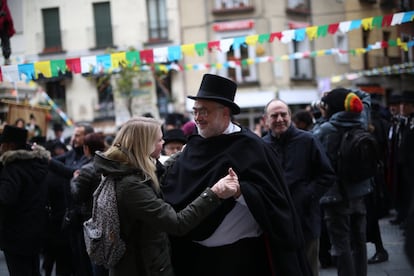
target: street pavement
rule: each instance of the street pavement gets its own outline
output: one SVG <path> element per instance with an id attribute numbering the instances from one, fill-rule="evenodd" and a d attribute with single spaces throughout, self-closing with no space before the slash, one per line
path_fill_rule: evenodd
<path id="1" fill-rule="evenodd" d="M 383 263 L 368 265 L 368 276 L 414 276 L 414 268 L 409 264 L 403 249 L 404 243 L 404 236 L 398 226 L 392 225 L 389 223 L 390 217 L 380 220 L 381 233 L 384 245 L 389 254 L 389 261 Z M 0 251 L 0 276 L 7 276 L 9 275 L 2 251 Z M 320 276 L 336 276 L 337 274 L 335 268 L 330 268 L 326 269 L 320 269 Z M 367 244 L 368 250 L 368 257 L 371 257 L 375 252 L 374 244 Z M 261 276 L 259 275 L 251 275 L 254 276 Z"/>
<path id="2" fill-rule="evenodd" d="M 389 222 L 393 217 L 388 217 L 380 220 L 380 224 L 381 234 L 385 248 L 388 252 L 389 256 L 389 260 L 386 262 L 368 265 L 368 276 L 414 276 L 414 267 L 410 266 L 410 265 L 404 252 L 404 238 L 402 230 L 400 230 L 399 226 L 389 224 Z M 320 276 L 332 276 L 337 275 L 335 268 L 320 269 Z M 375 248 L 372 243 L 368 243 L 367 246 L 368 258 L 372 257 L 375 253 Z"/>

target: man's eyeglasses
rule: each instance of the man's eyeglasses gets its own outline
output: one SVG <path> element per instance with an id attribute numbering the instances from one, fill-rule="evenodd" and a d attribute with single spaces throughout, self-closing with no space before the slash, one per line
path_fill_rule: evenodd
<path id="1" fill-rule="evenodd" d="M 192 116 L 196 117 L 197 116 L 207 117 L 216 110 L 220 108 L 224 108 L 224 106 L 218 106 L 212 110 L 209 110 L 205 108 L 193 108 L 192 113 L 191 111 Z"/>

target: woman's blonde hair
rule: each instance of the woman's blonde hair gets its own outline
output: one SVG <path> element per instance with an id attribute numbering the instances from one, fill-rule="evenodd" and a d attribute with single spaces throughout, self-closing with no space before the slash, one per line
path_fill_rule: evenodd
<path id="1" fill-rule="evenodd" d="M 161 122 L 153 118 L 143 117 L 137 117 L 129 120 L 123 125 L 116 135 L 112 144 L 105 153 L 105 156 L 110 159 L 126 164 L 132 167 L 140 169 L 143 173 L 145 177 L 145 180 L 152 180 L 154 187 L 158 192 L 159 188 L 159 184 L 156 173 L 156 160 L 150 156 L 155 149 L 155 147 L 161 127 Z"/>

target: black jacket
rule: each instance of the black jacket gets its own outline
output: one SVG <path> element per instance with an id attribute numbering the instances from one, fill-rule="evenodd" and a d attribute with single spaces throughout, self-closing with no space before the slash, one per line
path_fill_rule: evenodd
<path id="1" fill-rule="evenodd" d="M 0 210 L 1 214 L 0 223 L 0 246 L 2 250 L 15 254 L 26 255 L 39 254 L 44 236 L 46 219 L 47 219 L 46 205 L 47 201 L 47 185 L 44 180 L 48 171 L 48 159 L 51 154 L 40 146 L 33 151 L 27 150 L 15 150 L 4 153 L 0 158 L 2 166 L 0 177 Z"/>
<path id="2" fill-rule="evenodd" d="M 320 198 L 332 185 L 335 181 L 335 173 L 325 152 L 317 138 L 312 135 L 312 133 L 298 129 L 291 125 L 286 132 L 282 134 L 278 139 L 269 133 L 261 139 L 270 144 L 277 151 L 291 195 L 302 224 L 302 229 L 306 240 L 308 241 L 319 237 L 321 229 L 321 213 L 319 203 Z"/>

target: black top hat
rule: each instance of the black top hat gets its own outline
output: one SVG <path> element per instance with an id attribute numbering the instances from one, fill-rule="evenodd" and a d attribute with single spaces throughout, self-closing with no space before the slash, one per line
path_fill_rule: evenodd
<path id="1" fill-rule="evenodd" d="M 388 104 L 400 104 L 402 99 L 402 96 L 398 94 L 391 94 L 388 100 Z"/>
<path id="2" fill-rule="evenodd" d="M 26 129 L 13 126 L 9 125 L 6 125 L 3 130 L 2 134 L 0 136 L 0 143 L 14 143 L 20 147 L 24 147 L 26 145 L 28 136 L 28 132 Z"/>
<path id="3" fill-rule="evenodd" d="M 174 141 L 181 142 L 186 145 L 187 139 L 184 133 L 181 129 L 172 129 L 165 132 L 163 139 L 165 141 L 164 145 Z"/>
<path id="4" fill-rule="evenodd" d="M 403 91 L 402 93 L 402 97 L 401 102 L 408 103 L 414 103 L 414 91 Z"/>
<path id="5" fill-rule="evenodd" d="M 200 99 L 209 100 L 213 101 L 218 102 L 226 106 L 231 108 L 232 114 L 240 114 L 240 107 L 234 103 L 234 99 L 237 88 L 237 84 L 229 79 L 216 75 L 209 74 L 205 74 L 203 77 L 197 96 L 188 96 L 188 98 L 195 100 Z"/>
<path id="6" fill-rule="evenodd" d="M 53 130 L 56 131 L 63 131 L 64 129 L 62 124 L 60 123 L 54 123 L 53 126 Z"/>

